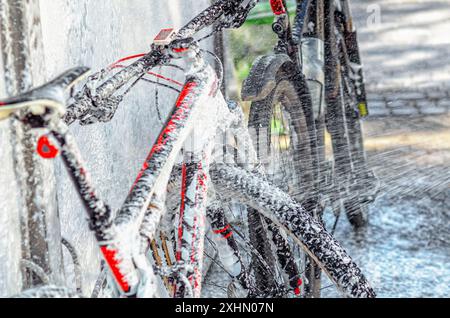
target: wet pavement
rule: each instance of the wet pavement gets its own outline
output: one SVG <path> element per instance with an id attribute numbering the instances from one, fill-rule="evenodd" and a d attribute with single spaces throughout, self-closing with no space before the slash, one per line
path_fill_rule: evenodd
<path id="1" fill-rule="evenodd" d="M 450 67 L 450 1 L 436 0 L 371 0 L 363 2 L 353 1 L 353 12 L 359 31 L 359 38 L 366 76 L 369 106 L 373 117 L 364 123 L 369 162 L 382 182 L 382 191 L 377 201 L 370 209 L 370 224 L 364 236 L 359 238 L 353 234 L 347 221 L 341 222 L 336 235 L 363 269 L 381 297 L 450 297 Z M 374 23 L 370 15 L 379 10 L 379 23 Z"/>
<path id="2" fill-rule="evenodd" d="M 365 232 L 356 234 L 346 219 L 341 217 L 335 236 L 359 265 L 375 289 L 379 297 L 386 298 L 433 297 L 450 297 L 450 115 L 435 116 L 382 118 L 366 120 L 364 124 L 366 146 L 370 164 L 381 181 L 381 192 L 377 200 L 370 208 L 370 222 Z M 214 265 L 208 276 L 204 292 L 211 297 L 226 297 L 225 282 L 230 278 L 218 267 Z M 340 297 L 328 280 L 324 279 L 323 297 Z M 334 223 L 334 219 L 329 212 L 326 219 L 329 228 Z"/>
<path id="3" fill-rule="evenodd" d="M 380 297 L 450 297 L 450 115 L 415 118 L 401 117 L 370 120 L 365 122 L 366 138 L 366 145 L 370 162 L 381 181 L 382 191 L 377 201 L 370 207 L 370 224 L 365 234 L 355 235 L 345 219 L 340 222 L 336 235 L 352 257 L 356 260 L 370 280 Z M 324 291 L 324 296 L 337 296 L 331 291 Z"/>

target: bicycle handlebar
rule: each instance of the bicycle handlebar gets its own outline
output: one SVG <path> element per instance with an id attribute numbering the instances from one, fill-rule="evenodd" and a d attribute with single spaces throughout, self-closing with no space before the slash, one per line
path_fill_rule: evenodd
<path id="1" fill-rule="evenodd" d="M 176 36 L 177 39 L 183 39 L 191 37 L 204 28 L 210 26 L 220 18 L 226 11 L 228 9 L 234 6 L 240 5 L 240 4 L 247 0 L 219 0 L 211 6 L 206 9 L 199 14 L 180 30 Z"/>
<path id="2" fill-rule="evenodd" d="M 88 94 L 84 94 L 78 97 L 76 101 L 67 107 L 64 121 L 69 125 L 82 117 L 94 106 L 96 106 L 96 101 L 106 101 L 118 90 L 131 80 L 132 78 L 142 76 L 145 72 L 158 65 L 168 57 L 159 50 L 156 49 L 151 51 L 146 55 L 137 61 L 122 70 L 113 76 L 97 88 L 96 87 L 95 96 L 91 96 Z M 193 36 L 202 29 L 211 25 L 220 19 L 224 14 L 240 7 L 248 12 L 250 8 L 254 7 L 259 0 L 219 0 L 211 6 L 206 9 L 199 14 L 181 29 L 177 33 L 174 38 L 174 41 L 184 40 Z"/>
<path id="3" fill-rule="evenodd" d="M 139 76 L 145 73 L 149 69 L 154 67 L 158 65 L 162 58 L 159 59 L 155 58 L 154 50 L 148 53 L 148 54 L 116 74 L 96 89 L 99 98 L 104 99 L 110 97 L 113 93 L 119 89 L 135 76 Z"/>

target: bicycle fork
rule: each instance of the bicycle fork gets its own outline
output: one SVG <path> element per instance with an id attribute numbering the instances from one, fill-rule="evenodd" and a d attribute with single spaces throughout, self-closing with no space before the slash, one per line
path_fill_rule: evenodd
<path id="1" fill-rule="evenodd" d="M 198 159 L 189 152 L 185 154 L 184 162 L 182 168 L 182 179 L 181 202 L 178 218 L 178 225 L 176 235 L 176 258 L 177 262 L 189 265 L 186 269 L 186 276 L 192 289 L 194 298 L 199 298 L 201 294 L 203 264 L 204 246 L 206 222 L 206 210 L 208 187 L 208 181 L 210 150 L 210 146 L 207 151 L 202 152 L 202 155 Z M 185 296 L 185 285 L 179 282 L 175 285 L 175 297 L 182 298 Z"/>

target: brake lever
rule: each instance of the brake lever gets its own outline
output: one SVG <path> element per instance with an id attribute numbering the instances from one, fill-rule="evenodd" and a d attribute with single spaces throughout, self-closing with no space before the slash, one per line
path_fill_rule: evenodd
<path id="1" fill-rule="evenodd" d="M 87 113 L 80 118 L 79 117 L 79 122 L 81 126 L 85 126 L 97 123 L 99 122 L 106 123 L 113 119 L 120 104 L 123 100 L 123 96 L 113 96 L 105 100 L 101 100 L 101 104 L 96 104 L 95 107 L 89 109 Z"/>

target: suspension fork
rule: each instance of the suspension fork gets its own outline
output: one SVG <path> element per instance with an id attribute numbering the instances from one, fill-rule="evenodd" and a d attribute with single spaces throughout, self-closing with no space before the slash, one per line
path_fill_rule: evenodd
<path id="1" fill-rule="evenodd" d="M 211 148 L 209 145 L 206 150 L 202 151 L 200 158 L 190 153 L 185 153 L 184 162 L 182 168 L 182 180 L 181 201 L 176 238 L 176 258 L 177 262 L 186 264 L 190 269 L 187 273 L 187 277 L 192 288 L 194 298 L 198 298 L 201 296 L 202 284 L 202 277 L 206 220 L 206 212 L 210 162 Z M 175 297 L 180 298 L 184 297 L 185 293 L 184 286 L 178 282 L 175 288 Z"/>
<path id="2" fill-rule="evenodd" d="M 207 216 L 208 220 L 211 225 L 212 231 L 214 234 L 213 238 L 218 250 L 219 257 L 223 266 L 231 276 L 238 281 L 242 288 L 248 291 L 250 296 L 256 293 L 256 289 L 250 279 L 249 273 L 242 259 L 237 243 L 235 239 L 233 230 L 225 215 L 225 211 L 219 202 L 215 202 L 207 207 Z"/>
<path id="3" fill-rule="evenodd" d="M 349 136 L 354 175 L 352 183 L 356 185 L 354 188 L 361 189 L 364 196 L 368 196 L 374 198 L 376 194 L 376 179 L 373 173 L 366 164 L 367 160 L 364 149 L 360 119 L 369 115 L 369 111 L 367 102 L 364 75 L 358 41 L 357 29 L 354 25 L 349 0 L 341 0 L 342 11 L 336 14 L 336 18 L 343 36 L 342 52 L 340 57 L 345 70 L 347 79 L 351 83 L 346 83 L 351 86 L 350 90 L 354 93 L 356 105 L 351 104 L 346 106 L 347 118 L 351 118 L 347 122 L 349 132 Z M 368 195 L 365 191 L 372 187 L 372 193 Z M 369 198 L 369 203 L 373 200 Z"/>
<path id="4" fill-rule="evenodd" d="M 355 66 L 361 63 L 357 41 L 357 35 L 352 23 L 350 9 L 347 1 L 342 1 L 342 12 L 335 12 L 332 5 L 326 6 L 326 22 L 328 53 L 333 57 L 327 64 L 330 68 L 331 73 L 327 74 L 327 84 L 335 83 L 334 92 L 330 85 L 327 96 L 329 104 L 328 121 L 328 128 L 332 136 L 336 167 L 339 187 L 338 191 L 352 198 L 360 198 L 359 189 L 375 187 L 368 184 L 361 184 L 360 180 L 375 180 L 372 173 L 366 165 L 366 159 L 363 150 L 363 143 L 359 119 L 368 114 L 364 84 L 363 72 L 361 66 L 354 70 Z M 346 81 L 342 79 L 341 71 L 350 72 L 356 71 L 358 79 L 350 81 L 355 85 L 356 105 L 349 104 L 345 99 L 345 89 Z M 340 47 L 334 30 L 338 26 L 344 37 Z M 336 78 L 332 78 L 331 67 L 335 68 Z M 336 94 L 342 94 L 340 99 Z"/>

